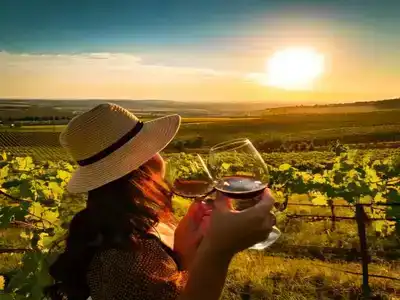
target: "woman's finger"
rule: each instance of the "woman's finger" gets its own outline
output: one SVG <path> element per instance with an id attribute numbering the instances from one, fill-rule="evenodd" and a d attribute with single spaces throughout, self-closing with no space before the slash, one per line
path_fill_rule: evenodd
<path id="1" fill-rule="evenodd" d="M 233 210 L 232 199 L 231 199 L 220 192 L 218 191 L 216 195 L 216 197 L 214 201 L 214 208 L 219 211 L 224 212 L 232 211 Z"/>
<path id="2" fill-rule="evenodd" d="M 192 203 L 189 208 L 187 213 L 182 221 L 187 222 L 190 227 L 189 229 L 193 231 L 198 229 L 202 220 L 203 217 L 211 214 L 212 210 L 209 206 L 199 201 L 195 201 L 197 202 Z"/>
<path id="3" fill-rule="evenodd" d="M 204 217 L 203 217 L 200 227 L 200 231 L 203 236 L 206 235 L 210 226 L 211 217 L 210 216 L 206 216 Z"/>
<path id="4" fill-rule="evenodd" d="M 255 205 L 240 212 L 241 221 L 244 223 L 254 223 L 255 222 L 259 224 L 259 226 L 265 228 L 269 226 L 269 222 L 272 220 L 270 216 L 271 210 L 274 204 L 274 200 L 269 189 L 265 189 L 260 197 L 261 199 Z"/>
<path id="5" fill-rule="evenodd" d="M 191 246 L 195 246 L 197 248 L 198 245 L 200 244 L 204 237 L 203 229 L 202 229 L 200 225 L 197 230 L 193 232 L 192 232 L 190 240 L 187 241 L 188 244 L 191 244 Z"/>
<path id="6" fill-rule="evenodd" d="M 271 212 L 269 212 L 266 216 L 264 222 L 263 221 L 263 226 L 265 229 L 272 230 L 272 229 L 276 224 L 276 219 L 275 215 Z"/>
<path id="7" fill-rule="evenodd" d="M 214 209 L 214 199 L 205 199 L 207 200 L 203 200 L 202 203 L 202 204 L 206 211 L 209 211 Z"/>
<path id="8" fill-rule="evenodd" d="M 260 200 L 255 206 L 255 207 L 259 207 L 264 211 L 269 211 L 272 209 L 275 202 L 275 200 L 272 195 L 270 189 L 266 188 L 263 192 Z"/>

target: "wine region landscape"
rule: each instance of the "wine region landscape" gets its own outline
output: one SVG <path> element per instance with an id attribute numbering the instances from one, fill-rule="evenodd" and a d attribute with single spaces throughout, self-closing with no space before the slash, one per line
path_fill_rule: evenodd
<path id="1" fill-rule="evenodd" d="M 207 153 L 213 144 L 236 138 L 249 138 L 260 152 L 268 167 L 271 187 L 277 202 L 277 227 L 283 232 L 278 241 L 264 251 L 247 250 L 236 255 L 230 267 L 222 299 L 400 299 L 400 98 L 378 101 L 325 105 L 281 107 L 277 104 L 253 103 L 201 103 L 147 100 L 139 101 L 107 101 L 123 105 L 144 121 L 164 115 L 177 113 L 182 116 L 182 125 L 177 137 L 161 154 L 167 161 L 172 159 L 183 176 L 192 179 L 190 154 L 199 153 L 207 160 Z M 71 118 L 104 100 L 10 100 L 2 99 L 0 105 L 0 300 L 43 299 L 42 289 L 51 283 L 47 268 L 63 246 L 63 238 L 73 215 L 85 206 L 85 196 L 66 193 L 65 187 L 76 165 L 58 143 L 59 134 Z M 191 200 L 175 196 L 173 204 L 176 217 L 182 218 Z M 234 160 L 242 166 L 248 162 Z"/>

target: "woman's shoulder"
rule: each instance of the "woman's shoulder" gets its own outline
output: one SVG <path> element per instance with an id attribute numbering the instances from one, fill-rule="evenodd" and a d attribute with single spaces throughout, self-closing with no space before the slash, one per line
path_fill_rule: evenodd
<path id="1" fill-rule="evenodd" d="M 143 238 L 136 238 L 131 245 L 120 247 L 115 247 L 100 250 L 95 254 L 90 266 L 96 268 L 98 265 L 104 268 L 110 267 L 114 268 L 118 267 L 125 268 L 134 266 L 147 267 L 151 265 L 147 263 L 150 259 L 156 263 L 162 261 L 166 262 L 171 261 L 174 263 L 173 257 L 171 257 L 172 251 L 167 249 L 157 237 L 150 236 Z"/>
<path id="2" fill-rule="evenodd" d="M 91 261 L 88 273 L 89 276 L 96 276 L 100 274 L 123 274 L 133 276 L 152 276 L 156 273 L 160 276 L 170 276 L 181 270 L 178 255 L 158 238 L 153 235 L 149 235 L 146 237 L 138 238 L 132 243 L 132 247 L 114 248 L 104 249 L 96 253 Z"/>

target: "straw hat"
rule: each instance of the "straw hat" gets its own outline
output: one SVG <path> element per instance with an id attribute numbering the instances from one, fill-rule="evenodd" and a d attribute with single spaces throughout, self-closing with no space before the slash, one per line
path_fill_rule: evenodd
<path id="1" fill-rule="evenodd" d="M 60 134 L 60 143 L 69 153 L 77 163 L 78 167 L 67 186 L 69 192 L 74 193 L 87 192 L 120 178 L 138 168 L 167 146 L 177 133 L 180 125 L 180 116 L 176 115 L 167 116 L 143 123 L 132 113 L 118 105 L 108 103 L 101 104 L 86 112 L 72 119 L 65 130 Z"/>

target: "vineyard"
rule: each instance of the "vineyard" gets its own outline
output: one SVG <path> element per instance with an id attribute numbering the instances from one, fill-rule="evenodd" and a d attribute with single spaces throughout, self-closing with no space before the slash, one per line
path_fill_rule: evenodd
<path id="1" fill-rule="evenodd" d="M 270 185 L 279 204 L 278 225 L 283 234 L 279 241 L 264 253 L 243 252 L 236 257 L 231 267 L 224 299 L 250 299 L 263 299 L 270 297 L 281 299 L 304 299 L 341 299 L 345 297 L 356 300 L 361 294 L 361 271 L 360 256 L 363 256 L 363 272 L 365 267 L 365 257 L 371 274 L 368 286 L 379 299 L 390 299 L 390 296 L 400 295 L 400 266 L 397 262 L 400 258 L 400 156 L 398 151 L 377 151 L 340 151 L 336 153 L 309 152 L 303 155 L 292 153 L 285 157 L 280 154 L 263 154 L 271 176 Z M 1 156 L 0 169 L 1 196 L 0 201 L 0 272 L 5 277 L 0 277 L 0 299 L 42 299 L 42 288 L 52 282 L 47 273 L 47 267 L 62 246 L 61 239 L 64 235 L 69 221 L 73 214 L 85 206 L 85 195 L 71 195 L 65 192 L 65 186 L 75 166 L 66 160 L 43 161 L 36 157 L 11 155 L 5 152 Z M 165 155 L 167 159 L 173 158 L 179 166 L 179 171 L 191 175 L 191 159 L 186 153 Z M 176 217 L 181 217 L 188 205 L 188 200 L 177 197 L 174 202 Z M 235 166 L 233 160 L 220 167 L 228 169 Z M 345 269 L 345 275 L 337 275 Z M 245 160 L 239 164 L 246 164 Z"/>

